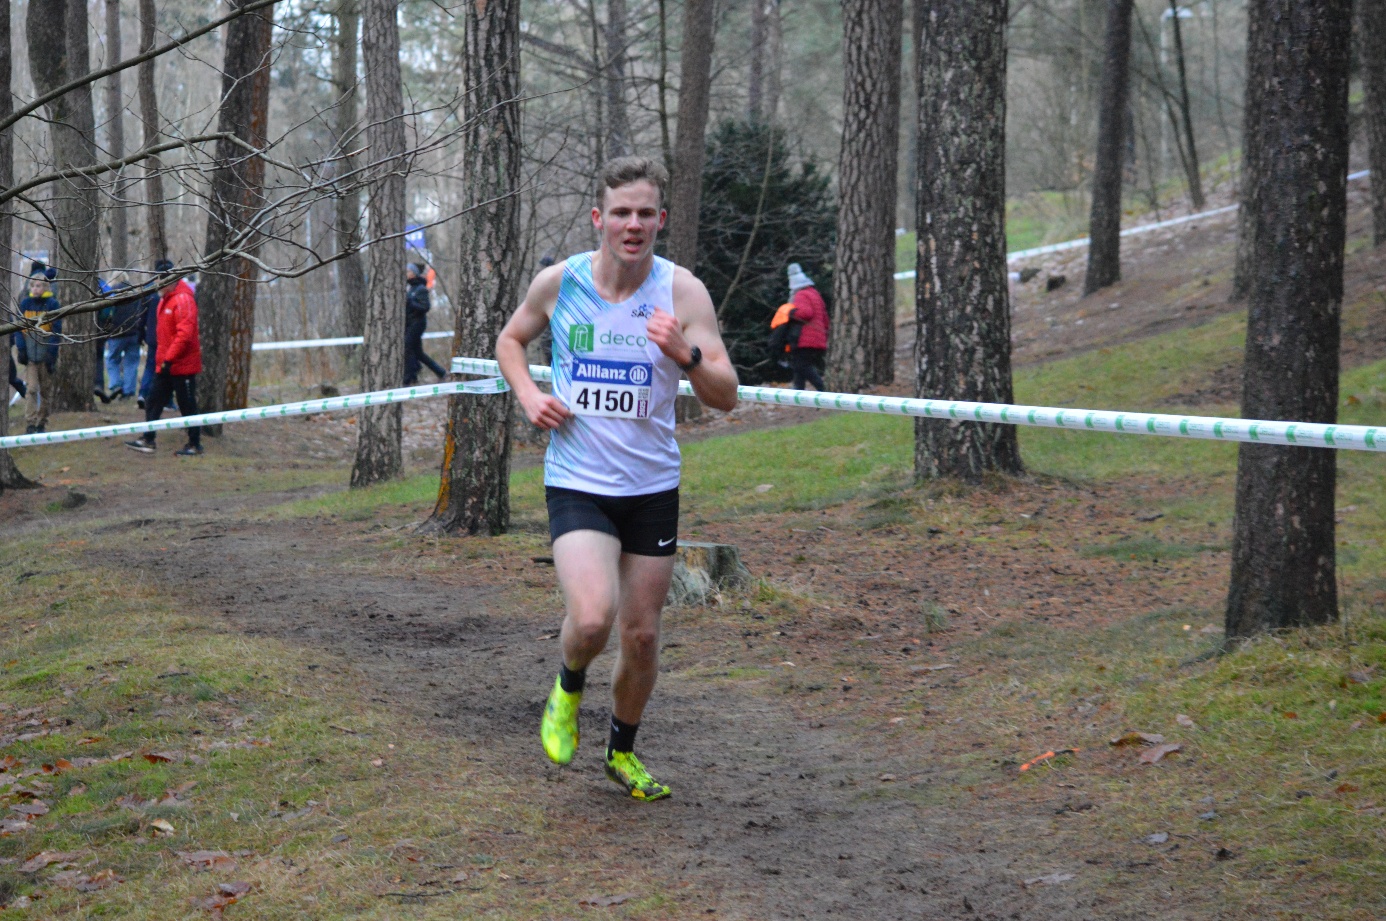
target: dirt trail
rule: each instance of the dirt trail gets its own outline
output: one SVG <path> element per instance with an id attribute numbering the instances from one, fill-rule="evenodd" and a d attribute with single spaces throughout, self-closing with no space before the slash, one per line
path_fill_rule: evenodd
<path id="1" fill-rule="evenodd" d="M 733 689 L 679 667 L 725 639 L 669 613 L 665 639 L 670 660 L 642 731 L 642 748 L 676 789 L 670 800 L 645 806 L 626 799 L 600 775 L 596 753 L 609 718 L 609 659 L 598 660 L 582 716 L 585 744 L 573 766 L 561 770 L 544 760 L 535 737 L 543 693 L 558 663 L 552 634 L 560 618 L 554 609 L 519 615 L 501 612 L 507 575 L 487 581 L 475 571 L 410 576 L 353 574 L 355 553 L 380 554 L 370 538 L 337 532 L 323 523 L 221 520 L 214 523 L 153 522 L 166 552 L 152 558 L 139 548 L 93 551 L 93 564 L 144 567 L 149 577 L 197 609 L 251 635 L 266 635 L 329 651 L 350 661 L 368 677 L 370 697 L 421 714 L 441 731 L 471 741 L 484 770 L 513 773 L 515 783 L 577 841 L 597 834 L 633 859 L 658 861 L 674 892 L 694 893 L 721 918 L 1094 918 L 1093 897 L 1081 883 L 1025 888 L 1021 881 L 1072 866 L 1076 856 L 1045 852 L 1052 816 L 1018 814 L 1003 805 L 962 816 L 943 805 L 929 805 L 931 789 L 950 781 L 928 765 L 926 748 L 905 758 L 873 753 L 830 725 L 807 721 L 767 693 Z M 551 580 L 549 569 L 525 575 L 525 579 Z M 903 778 L 888 786 L 876 780 L 883 774 Z"/>

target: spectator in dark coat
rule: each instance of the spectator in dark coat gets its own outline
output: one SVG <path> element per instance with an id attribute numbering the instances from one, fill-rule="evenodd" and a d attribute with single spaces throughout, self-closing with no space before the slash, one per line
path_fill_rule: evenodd
<path id="1" fill-rule="evenodd" d="M 793 375 L 792 389 L 803 389 L 806 381 L 812 384 L 820 392 L 826 390 L 820 369 L 828 347 L 829 319 L 824 301 L 811 280 L 796 262 L 788 266 L 789 287 L 793 308 L 790 312 L 790 318 L 801 325 L 797 341 L 790 350 L 790 362 Z"/>
<path id="2" fill-rule="evenodd" d="M 159 292 L 157 346 L 155 357 L 156 373 L 151 391 L 146 401 L 146 421 L 154 421 L 160 418 L 171 394 L 176 398 L 179 411 L 184 417 L 198 415 L 195 387 L 196 375 L 202 370 L 196 298 L 190 285 L 173 275 L 173 264 L 162 259 L 157 266 L 161 274 Z M 174 453 L 180 456 L 196 456 L 202 454 L 199 426 L 187 429 L 187 445 Z M 151 431 L 132 441 L 126 442 L 126 446 L 143 453 L 155 453 L 155 434 Z"/>
<path id="3" fill-rule="evenodd" d="M 138 313 L 141 318 L 139 332 L 141 341 L 145 344 L 145 361 L 138 392 L 138 407 L 144 409 L 152 387 L 155 374 L 157 347 L 157 332 L 159 295 L 157 289 L 147 289 L 139 300 Z M 166 265 L 171 269 L 172 263 L 162 259 L 156 265 L 156 272 Z"/>
<path id="4" fill-rule="evenodd" d="M 60 319 L 13 335 L 20 365 L 26 367 L 26 434 L 45 432 L 51 403 L 51 381 L 56 364 L 62 324 Z M 22 318 L 33 320 L 60 307 L 58 301 L 49 288 L 49 282 L 56 277 L 56 271 L 42 262 L 34 261 L 31 266 L 27 293 L 20 302 L 19 308 Z"/>
<path id="5" fill-rule="evenodd" d="M 107 296 L 118 296 L 123 291 L 128 291 L 130 295 L 98 312 L 98 327 L 107 337 L 104 349 L 104 356 L 109 398 L 129 399 L 135 397 L 138 379 L 141 335 L 144 319 L 140 312 L 142 301 L 139 292 L 131 287 L 124 272 L 112 277 Z"/>
<path id="6" fill-rule="evenodd" d="M 411 386 L 417 383 L 420 365 L 425 365 L 436 374 L 439 380 L 445 379 L 447 372 L 424 351 L 422 338 L 427 326 L 427 318 L 431 304 L 423 267 L 413 263 L 407 265 L 406 331 L 405 375 L 404 386 Z"/>

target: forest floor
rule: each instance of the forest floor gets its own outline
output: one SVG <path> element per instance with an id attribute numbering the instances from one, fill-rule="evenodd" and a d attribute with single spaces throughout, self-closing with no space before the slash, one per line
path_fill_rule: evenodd
<path id="1" fill-rule="evenodd" d="M 348 418 L 321 416 L 226 427 L 201 459 L 173 458 L 178 433 L 163 434 L 158 456 L 137 456 L 113 440 L 15 451 L 19 464 L 42 488 L 0 494 L 0 790 L 10 814 L 0 831 L 0 901 L 33 917 L 492 918 L 1376 918 L 1385 914 L 1386 583 L 1377 567 L 1386 533 L 1378 457 L 1343 460 L 1343 624 L 1217 658 L 1228 569 L 1233 453 L 1225 446 L 1163 441 L 1095 458 L 1099 436 L 1024 432 L 1029 475 L 976 488 L 910 486 L 908 424 L 748 405 L 690 426 L 682 537 L 736 544 L 756 581 L 709 604 L 666 612 L 661 680 L 639 738 L 645 760 L 675 791 L 659 804 L 634 803 L 603 778 L 598 757 L 608 718 L 610 651 L 594 666 L 581 716 L 584 744 L 571 767 L 550 765 L 536 741 L 539 710 L 558 663 L 559 600 L 552 577 L 534 447 L 521 446 L 510 535 L 435 539 L 415 533 L 431 504 L 444 402 L 422 401 L 405 410 L 412 480 L 352 494 L 345 490 L 354 432 Z M 1039 279 L 1015 288 L 1015 353 L 1029 401 L 1098 406 L 1127 392 L 1103 387 L 1102 369 L 1209 339 L 1204 357 L 1135 386 L 1151 403 L 1233 413 L 1240 388 L 1237 307 L 1227 303 L 1235 218 L 1228 216 L 1128 244 L 1120 286 L 1080 299 L 1081 255 L 1044 262 Z M 1343 352 L 1349 405 L 1380 414 L 1386 403 L 1386 257 L 1365 247 L 1365 202 L 1354 192 Z M 67 428 L 135 417 L 129 407 L 57 420 Z M 1044 278 L 1063 274 L 1068 284 L 1046 294 Z"/>

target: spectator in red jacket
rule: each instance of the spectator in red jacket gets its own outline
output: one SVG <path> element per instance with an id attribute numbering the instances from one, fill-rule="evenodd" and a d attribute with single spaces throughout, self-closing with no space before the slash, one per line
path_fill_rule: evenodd
<path id="1" fill-rule="evenodd" d="M 791 321 L 801 324 L 797 342 L 790 351 L 790 362 L 793 376 L 792 389 L 803 389 L 806 381 L 812 384 L 820 392 L 825 390 L 821 369 L 828 345 L 829 329 L 829 318 L 823 298 L 797 262 L 787 266 L 791 301 L 795 307 L 790 312 Z"/>
<path id="2" fill-rule="evenodd" d="M 173 263 L 161 259 L 155 267 L 159 277 L 160 300 L 157 309 L 155 375 L 150 394 L 146 401 L 146 421 L 159 420 L 171 394 L 175 398 L 180 414 L 186 417 L 198 414 L 195 389 L 196 376 L 202 369 L 197 306 L 193 290 L 187 282 L 175 276 Z M 203 453 L 200 441 L 200 427 L 187 428 L 187 444 L 175 453 L 180 456 L 197 456 Z M 155 434 L 151 431 L 132 441 L 126 442 L 126 446 L 143 453 L 155 453 Z"/>

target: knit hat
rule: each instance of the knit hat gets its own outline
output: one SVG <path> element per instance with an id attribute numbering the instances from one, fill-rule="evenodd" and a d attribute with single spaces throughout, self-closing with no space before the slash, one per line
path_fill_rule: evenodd
<path id="1" fill-rule="evenodd" d="M 815 284 L 804 272 L 798 263 L 790 263 L 787 269 L 789 289 L 791 295 L 802 288 L 811 287 Z"/>
<path id="2" fill-rule="evenodd" d="M 28 278 L 40 277 L 48 281 L 53 281 L 56 277 L 56 270 L 38 259 L 31 262 Z"/>
<path id="3" fill-rule="evenodd" d="M 418 263 L 411 262 L 406 264 L 406 269 L 409 274 L 416 277 L 423 278 L 425 273 L 424 266 Z"/>

